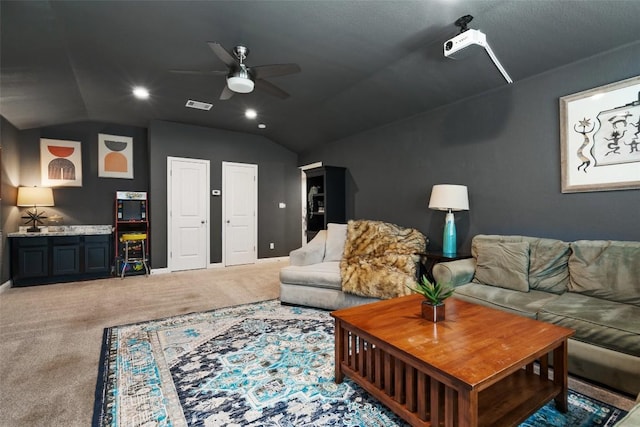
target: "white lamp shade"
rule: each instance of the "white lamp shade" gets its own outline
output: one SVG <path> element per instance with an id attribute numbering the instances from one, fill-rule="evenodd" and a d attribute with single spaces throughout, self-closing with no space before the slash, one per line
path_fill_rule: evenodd
<path id="1" fill-rule="evenodd" d="M 54 206 L 54 201 L 52 189 L 47 187 L 18 187 L 17 206 L 23 207 L 50 206 Z"/>
<path id="2" fill-rule="evenodd" d="M 451 211 L 469 210 L 468 194 L 467 187 L 463 185 L 440 184 L 433 186 L 429 203 L 429 208 L 434 210 Z"/>

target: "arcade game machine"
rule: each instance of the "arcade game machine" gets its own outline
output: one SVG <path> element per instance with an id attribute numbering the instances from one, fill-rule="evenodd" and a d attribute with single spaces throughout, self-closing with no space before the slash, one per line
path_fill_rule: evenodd
<path id="1" fill-rule="evenodd" d="M 149 224 L 147 206 L 147 192 L 119 191 L 116 193 L 115 208 L 115 258 L 116 274 L 123 278 L 127 275 L 149 274 L 150 270 L 148 265 L 149 255 Z"/>

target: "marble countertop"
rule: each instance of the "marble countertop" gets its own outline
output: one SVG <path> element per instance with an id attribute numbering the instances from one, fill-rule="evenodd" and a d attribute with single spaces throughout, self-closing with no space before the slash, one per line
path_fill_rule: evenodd
<path id="1" fill-rule="evenodd" d="M 113 231 L 113 225 L 70 225 L 68 226 L 46 226 L 40 227 L 41 233 L 27 232 L 27 226 L 20 226 L 18 232 L 8 233 L 7 237 L 35 237 L 58 236 L 96 235 L 105 234 L 111 234 Z"/>

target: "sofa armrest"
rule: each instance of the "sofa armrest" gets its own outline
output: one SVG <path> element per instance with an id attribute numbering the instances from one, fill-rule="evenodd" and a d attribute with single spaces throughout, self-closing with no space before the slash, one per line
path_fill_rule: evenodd
<path id="1" fill-rule="evenodd" d="M 323 262 L 325 253 L 325 247 L 327 231 L 322 229 L 314 238 L 305 245 L 298 249 L 291 251 L 289 256 L 290 265 L 301 266 L 315 264 Z"/>
<path id="2" fill-rule="evenodd" d="M 464 259 L 440 263 L 439 263 L 434 266 L 432 272 L 435 281 L 439 283 L 447 283 L 453 286 L 457 286 L 471 282 L 474 275 L 476 264 L 475 258 Z"/>

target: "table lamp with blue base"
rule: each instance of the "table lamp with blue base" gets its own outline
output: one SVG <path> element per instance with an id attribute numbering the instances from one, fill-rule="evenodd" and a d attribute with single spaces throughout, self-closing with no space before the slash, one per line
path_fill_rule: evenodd
<path id="1" fill-rule="evenodd" d="M 455 256 L 457 252 L 457 241 L 455 222 L 453 211 L 469 210 L 467 187 L 462 185 L 439 184 L 433 186 L 429 204 L 429 209 L 447 211 L 443 235 L 443 255 Z"/>

